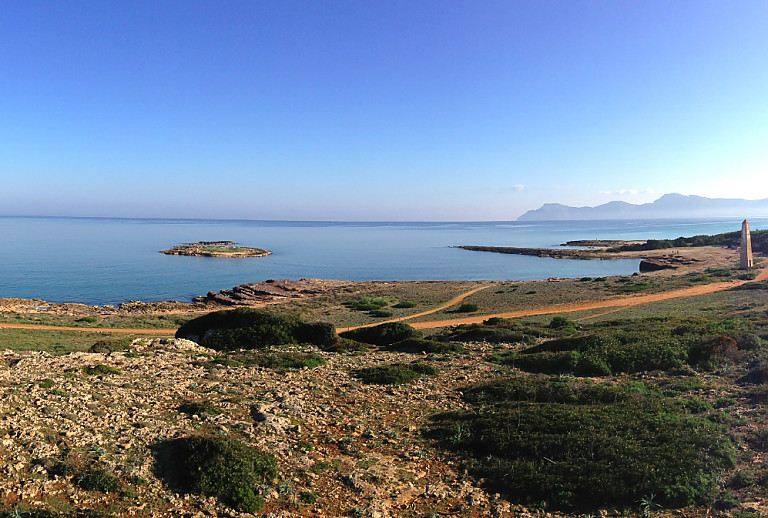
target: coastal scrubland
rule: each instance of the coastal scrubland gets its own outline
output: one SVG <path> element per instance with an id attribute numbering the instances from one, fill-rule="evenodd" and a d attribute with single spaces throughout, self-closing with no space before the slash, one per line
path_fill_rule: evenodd
<path id="1" fill-rule="evenodd" d="M 66 329 L 0 329 L 0 470 L 0 516 L 305 516 L 701 516 L 759 517 L 768 511 L 768 297 L 767 281 L 740 279 L 733 252 L 727 263 L 705 263 L 681 273 L 526 282 L 478 282 L 352 283 L 316 297 L 232 310 L 169 307 L 155 312 L 76 307 L 22 312 L 3 307 L 2 323 L 59 325 Z M 654 300 L 644 304 L 557 313 L 558 305 L 640 296 L 705 285 L 723 289 L 706 295 Z M 419 330 L 408 324 L 463 316 L 480 318 L 478 323 Z M 512 310 L 553 306 L 549 313 L 509 319 L 491 316 Z M 176 336 L 131 335 L 131 330 L 171 329 Z M 126 333 L 98 333 L 101 324 Z"/>

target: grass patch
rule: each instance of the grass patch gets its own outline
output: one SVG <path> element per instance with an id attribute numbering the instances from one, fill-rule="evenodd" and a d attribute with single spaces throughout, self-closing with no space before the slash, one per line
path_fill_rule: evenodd
<path id="1" fill-rule="evenodd" d="M 439 370 L 435 367 L 421 362 L 416 362 L 408 364 L 398 363 L 389 365 L 366 368 L 355 371 L 355 376 L 363 382 L 369 384 L 392 385 L 398 385 L 411 382 L 417 379 L 429 376 L 435 376 L 439 374 Z"/>
<path id="2" fill-rule="evenodd" d="M 90 375 L 114 375 L 121 374 L 121 371 L 117 368 L 102 364 L 98 364 L 91 366 L 84 366 L 82 369 L 85 374 Z"/>

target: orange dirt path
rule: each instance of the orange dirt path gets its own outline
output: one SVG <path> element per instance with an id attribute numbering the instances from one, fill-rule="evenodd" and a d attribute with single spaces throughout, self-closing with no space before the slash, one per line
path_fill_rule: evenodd
<path id="1" fill-rule="evenodd" d="M 419 322 L 410 323 L 415 329 L 427 329 L 467 324 L 481 323 L 485 320 L 492 317 L 507 318 L 516 318 L 541 315 L 573 312 L 593 309 L 618 308 L 604 314 L 628 307 L 684 297 L 689 297 L 705 295 L 733 288 L 754 281 L 734 281 L 693 287 L 647 295 L 638 295 L 580 304 L 567 304 L 500 313 L 446 320 Z M 755 281 L 768 280 L 768 268 L 760 272 Z"/>
<path id="2" fill-rule="evenodd" d="M 473 294 L 495 285 L 494 283 L 476 288 L 455 297 L 439 307 L 403 317 L 358 326 L 337 328 L 337 332 L 362 328 L 371 327 L 386 323 L 392 323 L 415 318 L 435 313 L 448 308 L 461 302 Z"/>
<path id="3" fill-rule="evenodd" d="M 427 329 L 466 324 L 480 323 L 491 317 L 511 318 L 573 312 L 594 309 L 615 308 L 599 315 L 611 313 L 628 307 L 677 298 L 699 296 L 726 290 L 754 281 L 732 281 L 693 287 L 647 295 L 638 295 L 580 304 L 567 304 L 507 312 L 443 320 L 410 323 L 415 329 Z M 0 329 L 33 329 L 124 334 L 138 334 L 160 336 L 174 336 L 177 329 L 136 329 L 114 328 L 94 328 L 23 324 L 0 323 Z M 456 297 L 439 307 L 404 317 L 361 326 L 337 328 L 337 332 L 365 327 L 370 327 L 384 323 L 403 321 L 438 312 L 461 302 L 471 295 L 494 285 L 490 284 L 473 289 Z M 768 281 L 768 268 L 761 270 L 755 281 Z M 593 315 L 584 319 L 599 316 Z"/>

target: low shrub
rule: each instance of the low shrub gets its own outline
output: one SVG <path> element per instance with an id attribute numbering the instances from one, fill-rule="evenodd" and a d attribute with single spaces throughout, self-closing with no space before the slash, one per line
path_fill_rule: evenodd
<path id="1" fill-rule="evenodd" d="M 456 310 L 456 312 L 461 313 L 467 313 L 474 312 L 478 311 L 479 308 L 477 304 L 471 303 L 462 303 Z"/>
<path id="2" fill-rule="evenodd" d="M 418 303 L 414 301 L 401 301 L 393 306 L 394 308 L 403 309 L 408 308 L 412 308 L 418 306 Z"/>
<path id="3" fill-rule="evenodd" d="M 365 327 L 347 331 L 340 334 L 341 337 L 351 339 L 360 342 L 382 346 L 390 345 L 396 342 L 410 338 L 417 338 L 421 336 L 421 333 L 409 325 L 401 322 L 390 322 L 371 327 Z"/>
<path id="4" fill-rule="evenodd" d="M 315 345 L 321 348 L 332 347 L 338 340 L 338 336 L 334 325 L 327 322 L 313 322 L 311 323 L 305 323 L 298 326 L 295 331 L 295 335 L 297 340 L 302 343 L 307 343 Z"/>
<path id="5" fill-rule="evenodd" d="M 483 480 L 490 491 L 498 491 L 519 502 L 545 501 L 554 509 L 594 509 L 602 506 L 623 505 L 634 506 L 640 499 L 652 494 L 665 506 L 684 506 L 706 498 L 716 488 L 719 475 L 734 464 L 735 450 L 723 427 L 704 418 L 688 414 L 671 400 L 659 396 L 642 394 L 635 386 L 620 385 L 609 387 L 577 380 L 566 381 L 545 377 L 522 379 L 506 377 L 462 389 L 470 410 L 444 413 L 433 417 L 428 433 L 460 456 L 471 473 Z"/>
<path id="6" fill-rule="evenodd" d="M 274 314 L 264 310 L 248 308 L 239 308 L 234 310 L 227 310 L 210 313 L 192 320 L 181 326 L 176 333 L 176 338 L 186 338 L 206 347 L 221 351 L 264 348 L 274 345 L 293 344 L 299 342 L 308 343 L 322 347 L 330 347 L 336 339 L 335 329 L 331 323 L 306 323 L 296 316 Z"/>
<path id="7" fill-rule="evenodd" d="M 264 499 L 254 491 L 257 486 L 267 483 L 277 476 L 277 462 L 273 456 L 235 439 L 225 438 L 185 437 L 158 444 L 156 448 L 160 474 L 173 486 L 205 496 L 213 496 L 230 506 L 244 512 L 257 512 L 264 506 Z"/>
<path id="8" fill-rule="evenodd" d="M 393 312 L 388 310 L 382 309 L 377 309 L 369 312 L 369 315 L 374 317 L 381 318 L 385 318 L 393 316 Z"/>
<path id="9" fill-rule="evenodd" d="M 363 382 L 368 384 L 397 385 L 408 383 L 416 379 L 428 376 L 434 376 L 439 374 L 439 370 L 431 365 L 419 362 L 407 364 L 399 363 L 362 369 L 355 371 L 355 376 Z"/>

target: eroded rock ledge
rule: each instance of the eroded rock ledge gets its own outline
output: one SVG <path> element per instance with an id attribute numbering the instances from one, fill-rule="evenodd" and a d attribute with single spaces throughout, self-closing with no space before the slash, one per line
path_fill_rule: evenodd
<path id="1" fill-rule="evenodd" d="M 318 279 L 280 280 L 271 279 L 263 282 L 251 283 L 236 286 L 230 290 L 223 290 L 219 292 L 210 291 L 207 295 L 195 298 L 195 302 L 214 303 L 224 305 L 250 305 L 256 303 L 270 303 L 292 299 L 309 297 L 328 292 L 341 286 L 353 284 L 349 281 Z"/>

